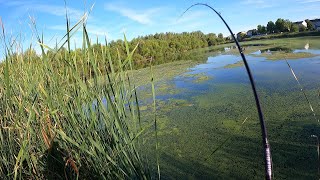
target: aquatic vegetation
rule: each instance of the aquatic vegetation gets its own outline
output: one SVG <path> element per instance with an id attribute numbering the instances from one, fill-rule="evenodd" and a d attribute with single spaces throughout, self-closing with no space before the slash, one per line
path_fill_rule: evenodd
<path id="1" fill-rule="evenodd" d="M 157 68 L 154 68 L 153 72 L 154 74 L 154 82 L 157 83 L 158 81 L 162 81 L 170 79 L 178 75 L 188 72 L 188 68 L 192 67 L 199 63 L 200 62 L 194 61 L 177 61 L 168 63 L 165 64 L 157 65 Z M 148 80 L 149 80 L 150 72 L 149 68 L 143 68 L 145 69 L 134 70 L 132 71 L 134 78 L 132 78 L 133 83 L 137 84 L 137 86 L 145 85 L 149 83 Z"/>
<path id="2" fill-rule="evenodd" d="M 166 127 L 171 128 L 171 133 L 165 133 L 160 136 L 162 172 L 169 178 L 204 178 L 208 177 L 215 178 L 225 178 L 229 177 L 238 178 L 244 177 L 252 179 L 260 179 L 264 174 L 263 169 L 255 167 L 264 162 L 260 156 L 259 125 L 257 122 L 257 116 L 252 102 L 254 102 L 253 98 L 250 94 L 250 87 L 246 85 L 219 83 L 219 85 L 213 85 L 210 91 L 203 95 L 195 96 L 191 102 L 194 106 L 179 106 L 175 107 L 169 106 L 171 110 L 162 112 L 163 108 L 160 107 L 160 114 L 165 114 L 169 121 L 166 121 Z M 303 97 L 299 91 L 287 92 L 286 95 L 281 95 L 266 89 L 259 89 L 263 98 L 262 104 L 265 108 L 265 114 L 268 120 L 267 122 L 270 127 L 270 135 L 272 139 L 271 143 L 274 148 L 274 156 L 275 175 L 277 178 L 292 177 L 302 177 L 309 178 L 316 177 L 317 165 L 316 152 L 313 152 L 313 146 L 307 136 L 311 133 L 315 133 L 320 130 L 315 121 L 312 121 L 312 114 L 308 113 L 308 105 L 303 103 L 295 104 L 293 103 L 303 101 Z M 228 136 L 232 136 L 228 142 L 207 160 L 207 156 L 212 153 L 209 151 L 216 149 Z M 243 127 L 238 131 L 233 130 L 240 127 L 245 118 L 248 118 Z M 173 134 L 173 127 L 179 129 L 179 134 Z M 314 90 L 307 95 L 312 95 L 317 90 Z"/>
<path id="3" fill-rule="evenodd" d="M 208 80 L 212 79 L 213 77 L 207 75 L 203 73 L 199 73 L 195 74 L 194 73 L 190 74 L 191 73 L 184 73 L 182 76 L 182 77 L 191 78 L 193 83 L 201 83 Z"/>
<path id="4" fill-rule="evenodd" d="M 191 178 L 232 178 L 237 179 L 245 177 L 251 179 L 260 179 L 264 175 L 263 168 L 258 168 L 263 162 L 260 154 L 259 127 L 256 113 L 253 104 L 254 100 L 250 92 L 250 88 L 238 68 L 225 69 L 219 68 L 205 68 L 201 69 L 191 68 L 190 72 L 183 74 L 177 77 L 187 78 L 195 87 L 200 85 L 211 86 L 202 92 L 193 89 L 184 89 L 175 98 L 163 99 L 157 103 L 158 109 L 158 115 L 166 119 L 164 133 L 159 138 L 161 146 L 160 157 L 163 177 L 180 179 Z M 316 148 L 313 141 L 310 137 L 311 134 L 317 134 L 320 130 L 318 125 L 315 121 L 309 107 L 290 73 L 286 64 L 280 61 L 266 61 L 262 58 L 249 57 L 254 63 L 254 70 L 258 85 L 263 107 L 265 108 L 265 114 L 270 131 L 271 143 L 274 150 L 273 157 L 274 172 L 276 178 L 294 178 L 313 179 L 317 177 L 317 159 Z M 292 61 L 298 72 L 303 72 L 308 69 L 302 76 L 307 95 L 313 104 L 317 104 L 317 89 L 320 85 L 317 80 L 317 67 L 313 65 L 319 61 L 316 57 L 311 60 L 305 58 L 300 61 Z M 196 83 L 191 81 L 197 74 L 206 75 L 214 75 L 214 79 L 209 82 Z M 223 59 L 225 55 L 219 55 L 215 59 Z M 247 118 L 246 123 L 241 127 L 242 121 Z M 231 80 L 227 73 L 235 76 Z M 217 149 L 211 157 L 207 156 Z M 168 83 L 176 83 L 169 79 Z M 172 89 L 176 86 L 167 86 Z M 179 132 L 175 135 L 175 129 Z M 213 60 L 207 63 L 214 63 Z M 318 111 L 318 107 L 313 107 Z M 230 137 L 228 141 L 224 142 Z"/>
<path id="5" fill-rule="evenodd" d="M 239 61 L 233 64 L 229 64 L 223 67 L 224 68 L 228 69 L 229 68 L 235 68 L 244 66 L 244 65 L 243 61 Z"/>
<path id="6" fill-rule="evenodd" d="M 273 52 L 271 53 L 261 53 L 260 55 L 256 55 L 256 56 L 261 57 L 265 57 L 269 60 L 280 60 L 289 59 L 287 60 L 294 59 L 298 59 L 307 58 L 316 57 L 317 55 L 310 53 L 300 52 L 302 53 L 295 53 L 279 52 Z"/>

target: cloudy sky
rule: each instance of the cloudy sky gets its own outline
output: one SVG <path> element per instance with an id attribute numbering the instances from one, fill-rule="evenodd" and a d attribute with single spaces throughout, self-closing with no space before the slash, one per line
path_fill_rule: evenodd
<path id="1" fill-rule="evenodd" d="M 210 32 L 228 34 L 226 29 L 216 15 L 213 14 L 208 8 L 202 7 L 195 7 L 188 12 L 180 19 L 180 15 L 191 5 L 197 2 L 207 3 L 215 7 L 224 17 L 234 31 L 235 32 L 255 28 L 259 23 L 264 25 L 270 20 L 274 21 L 279 17 L 295 21 L 307 19 L 319 18 L 320 0 L 214 0 L 208 0 L 204 1 L 200 0 L 97 0 L 89 0 L 85 1 L 79 0 L 67 0 L 68 11 L 72 24 L 80 19 L 86 9 L 89 9 L 94 3 L 94 8 L 88 20 L 88 30 L 91 36 L 102 38 L 106 35 L 109 40 L 114 40 L 122 38 L 124 31 L 129 39 L 140 35 L 153 34 L 157 32 L 174 32 L 193 31 L 200 30 L 206 33 Z M 55 44 L 55 41 L 63 36 L 66 30 L 65 13 L 64 0 L 0 0 L 0 15 L 5 26 L 7 33 L 14 35 L 20 33 L 24 43 L 31 41 L 35 42 L 34 36 L 30 27 L 30 17 L 35 19 L 39 33 L 43 32 L 47 44 L 51 45 Z M 79 42 L 81 38 L 80 33 L 75 35 L 74 42 Z"/>

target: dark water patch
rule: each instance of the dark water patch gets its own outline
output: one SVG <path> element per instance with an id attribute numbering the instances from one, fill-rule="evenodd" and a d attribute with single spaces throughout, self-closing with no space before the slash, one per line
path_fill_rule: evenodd
<path id="1" fill-rule="evenodd" d="M 242 47 L 256 47 L 263 46 L 267 46 L 270 44 L 243 44 Z"/>
<path id="2" fill-rule="evenodd" d="M 286 47 L 274 47 L 270 48 L 261 50 L 262 53 L 267 51 L 276 52 L 274 51 L 279 51 L 288 52 L 286 53 L 290 52 L 294 51 L 290 48 Z"/>

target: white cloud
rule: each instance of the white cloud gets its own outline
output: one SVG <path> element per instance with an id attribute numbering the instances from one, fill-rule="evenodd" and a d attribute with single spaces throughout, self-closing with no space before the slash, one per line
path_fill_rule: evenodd
<path id="1" fill-rule="evenodd" d="M 161 12 L 161 8 L 151 8 L 146 10 L 140 11 L 120 6 L 113 4 L 108 3 L 110 4 L 105 4 L 105 8 L 106 10 L 116 12 L 132 20 L 145 25 L 153 24 L 152 17 L 158 13 Z"/>

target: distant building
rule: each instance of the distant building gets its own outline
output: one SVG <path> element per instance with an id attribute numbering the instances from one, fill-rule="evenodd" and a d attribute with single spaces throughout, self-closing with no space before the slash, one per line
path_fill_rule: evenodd
<path id="1" fill-rule="evenodd" d="M 313 19 L 315 20 L 310 20 L 316 30 L 320 31 L 320 19 Z"/>
<path id="2" fill-rule="evenodd" d="M 256 29 L 252 29 L 252 30 L 247 31 L 247 33 L 246 33 L 248 37 L 250 37 L 258 35 L 257 30 Z"/>
<path id="3" fill-rule="evenodd" d="M 307 26 L 307 25 L 306 21 L 296 21 L 298 22 L 293 22 L 293 24 L 298 25 L 299 29 L 306 28 Z"/>
<path id="4" fill-rule="evenodd" d="M 253 36 L 253 34 L 254 30 L 250 30 L 248 31 L 247 32 L 247 36 L 249 37 Z"/>

